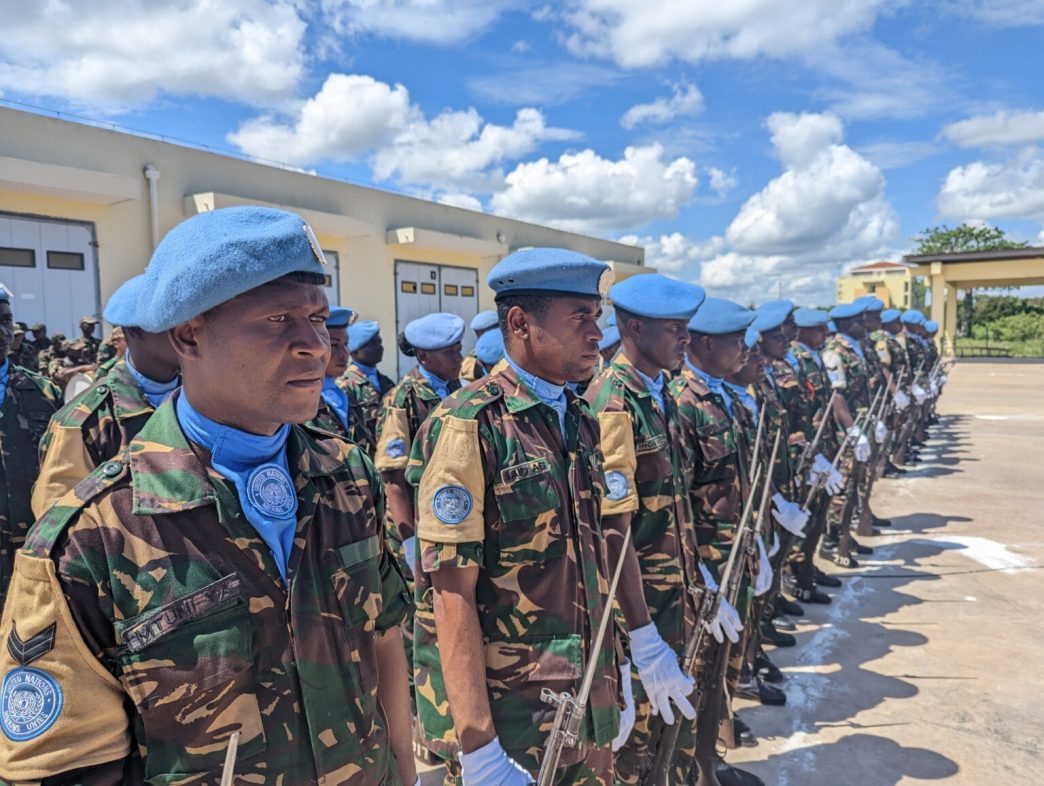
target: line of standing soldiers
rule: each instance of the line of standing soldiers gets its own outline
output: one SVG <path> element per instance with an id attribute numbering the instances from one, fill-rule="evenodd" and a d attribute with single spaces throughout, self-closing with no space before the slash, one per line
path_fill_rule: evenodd
<path id="1" fill-rule="evenodd" d="M 604 263 L 560 249 L 526 249 L 503 259 L 488 276 L 498 306 L 471 323 L 479 338 L 474 356 L 460 357 L 465 322 L 452 314 L 432 314 L 407 325 L 398 346 L 419 363 L 396 385 L 376 369 L 384 354 L 379 326 L 341 308 L 322 315 L 324 350 L 309 417 L 284 416 L 270 429 L 248 428 L 233 393 L 205 385 L 207 365 L 262 375 L 261 355 L 243 360 L 225 334 L 218 358 L 206 358 L 205 331 L 217 329 L 212 314 L 256 295 L 303 293 L 322 258 L 303 221 L 281 211 L 245 207 L 190 219 L 214 222 L 235 210 L 218 249 L 212 227 L 160 246 L 146 275 L 127 283 L 106 305 L 106 320 L 122 327 L 127 349 L 57 415 L 57 393 L 45 379 L 4 363 L 5 405 L 39 410 L 21 443 L 3 431 L 3 454 L 42 455 L 40 472 L 17 490 L 32 507 L 4 521 L 3 587 L 18 564 L 0 633 L 7 643 L 0 703 L 0 778 L 51 783 L 219 782 L 227 748 L 239 746 L 235 774 L 251 783 L 413 783 L 411 744 L 414 733 L 444 766 L 447 784 L 749 784 L 759 779 L 726 763 L 717 750 L 754 739 L 730 704 L 738 696 L 778 705 L 786 700 L 765 645 L 793 646 L 786 615 L 801 613 L 794 600 L 826 604 L 839 580 L 814 566 L 816 552 L 847 569 L 868 549 L 853 537 L 886 525 L 868 506 L 874 482 L 882 472 L 900 472 L 924 438 L 944 376 L 930 335 L 938 328 L 914 311 L 899 315 L 871 297 L 824 312 L 777 300 L 752 310 L 659 275 L 638 276 L 614 285 Z M 285 233 L 264 271 L 233 266 L 227 232 L 252 248 L 274 225 Z M 165 277 L 188 282 L 201 258 L 238 282 L 215 303 L 207 284 L 162 288 Z M 0 302 L 0 325 L 9 351 L 13 323 L 9 300 Z M 615 324 L 604 333 L 597 325 L 608 294 Z M 287 262 L 288 236 L 301 253 Z M 199 517 L 216 505 L 212 525 Z"/>

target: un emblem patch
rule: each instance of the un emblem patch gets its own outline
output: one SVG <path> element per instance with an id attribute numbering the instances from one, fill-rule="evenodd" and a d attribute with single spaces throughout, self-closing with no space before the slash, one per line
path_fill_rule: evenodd
<path id="1" fill-rule="evenodd" d="M 8 672 L 0 689 L 0 727 L 9 739 L 16 742 L 22 742 L 34 739 L 46 732 L 57 721 L 63 706 L 63 694 L 55 679 L 42 670 L 29 667 L 18 667 Z"/>
<path id="2" fill-rule="evenodd" d="M 247 482 L 247 496 L 250 503 L 263 514 L 278 519 L 286 519 L 293 513 L 296 501 L 296 494 L 290 479 L 282 468 L 270 463 L 259 466 L 249 476 Z"/>
<path id="3" fill-rule="evenodd" d="M 401 438 L 393 438 L 386 444 L 385 451 L 386 455 L 391 458 L 399 458 L 405 455 L 406 449 L 405 441 Z"/>
<path id="4" fill-rule="evenodd" d="M 437 518 L 445 524 L 454 525 L 459 524 L 465 520 L 472 510 L 472 494 L 461 486 L 443 486 L 436 491 L 432 499 L 432 508 Z"/>
<path id="5" fill-rule="evenodd" d="M 627 479 L 622 473 L 615 471 L 610 471 L 605 474 L 605 480 L 607 488 L 607 498 L 612 501 L 618 501 L 625 498 L 629 491 L 629 485 Z"/>

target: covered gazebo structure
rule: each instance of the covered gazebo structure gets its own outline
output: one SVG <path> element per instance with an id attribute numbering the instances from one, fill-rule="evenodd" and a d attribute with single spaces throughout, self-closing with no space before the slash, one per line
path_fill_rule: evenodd
<path id="1" fill-rule="evenodd" d="M 947 352 L 954 352 L 957 327 L 958 290 L 1044 285 L 1044 248 L 1032 247 L 1028 248 L 903 256 L 903 262 L 911 266 L 911 275 L 924 277 L 931 296 L 930 315 L 941 326 L 939 337 L 941 348 Z"/>

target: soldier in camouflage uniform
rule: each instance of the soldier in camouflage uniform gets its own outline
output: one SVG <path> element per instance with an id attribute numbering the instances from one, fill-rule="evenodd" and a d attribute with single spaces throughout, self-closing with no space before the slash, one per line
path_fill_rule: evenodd
<path id="1" fill-rule="evenodd" d="M 618 667 L 612 633 L 592 655 L 592 639 L 605 612 L 609 570 L 600 520 L 606 492 L 597 424 L 586 403 L 569 392 L 566 382 L 587 377 L 597 360 L 598 318 L 610 275 L 607 264 L 560 249 L 526 249 L 506 257 L 489 273 L 508 354 L 490 375 L 450 396 L 432 413 L 413 441 L 408 476 L 417 489 L 419 561 L 416 589 L 415 676 L 419 718 L 427 745 L 450 764 L 447 782 L 475 786 L 519 786 L 530 782 L 540 765 L 556 709 L 541 700 L 541 689 L 578 694 L 584 670 L 593 656 L 596 670 L 578 747 L 565 749 L 553 782 L 562 786 L 610 786 L 613 778 L 611 743 L 619 733 Z"/>
<path id="2" fill-rule="evenodd" d="M 463 360 L 460 373 L 460 379 L 464 383 L 475 381 L 487 374 L 490 367 L 482 363 L 477 354 L 477 350 L 473 349 Z M 476 343 L 482 336 L 498 327 L 497 315 L 496 311 L 491 310 L 479 312 L 470 322 L 470 329 L 475 333 Z"/>
<path id="3" fill-rule="evenodd" d="M 108 322 L 126 326 L 129 348 L 90 387 L 59 410 L 52 420 L 40 445 L 40 474 L 32 494 L 32 507 L 37 518 L 104 462 L 119 457 L 156 409 L 180 383 L 178 359 L 166 334 L 148 333 L 135 325 L 137 304 L 144 281 L 143 275 L 127 280 L 106 303 L 105 315 Z"/>
<path id="4" fill-rule="evenodd" d="M 687 698 L 694 684 L 676 665 L 694 631 L 699 609 L 694 591 L 705 585 L 699 570 L 685 470 L 681 425 L 665 372 L 682 365 L 689 340 L 687 324 L 706 296 L 700 288 L 655 274 L 633 277 L 613 287 L 611 293 L 623 346 L 606 370 L 593 381 L 584 395 L 598 417 L 603 450 L 620 444 L 628 461 L 615 463 L 611 452 L 605 457 L 609 493 L 602 509 L 603 525 L 622 532 L 630 525 L 636 560 L 631 567 L 644 595 L 618 599 L 630 630 L 626 650 L 638 682 L 634 689 L 635 721 L 633 731 L 615 755 L 617 784 L 639 784 L 650 766 L 665 723 L 675 718 L 665 693 L 650 696 L 644 686 L 651 678 L 648 652 L 658 653 L 681 714 L 675 721 L 682 725 L 668 778 L 671 783 L 685 783 L 693 765 L 695 753 L 695 710 Z M 619 551 L 610 550 L 610 563 Z M 607 514 L 619 521 L 605 521 Z"/>
<path id="5" fill-rule="evenodd" d="M 60 368 L 65 356 L 66 336 L 61 333 L 57 333 L 50 337 L 48 346 L 40 351 L 38 355 L 38 373 L 53 380 L 51 370 L 53 366 L 55 372 Z"/>
<path id="6" fill-rule="evenodd" d="M 28 329 L 33 337 L 30 343 L 36 355 L 37 361 L 36 365 L 32 366 L 29 370 L 40 373 L 45 373 L 39 362 L 39 358 L 42 353 L 51 348 L 52 344 L 52 340 L 47 334 L 47 327 L 42 323 L 35 323 Z"/>
<path id="7" fill-rule="evenodd" d="M 100 366 L 122 356 L 126 348 L 126 341 L 122 327 L 116 326 L 110 334 L 108 338 L 102 341 L 99 345 L 96 356 L 96 363 Z"/>
<path id="8" fill-rule="evenodd" d="M 911 381 L 910 376 L 912 372 L 909 366 L 909 359 L 904 342 L 899 338 L 901 327 L 900 319 L 901 313 L 898 309 L 887 309 L 880 312 L 881 327 L 871 335 L 876 353 L 894 385 L 893 402 L 887 425 L 890 434 L 884 473 L 886 477 L 899 477 L 906 472 L 895 464 L 894 458 L 900 436 L 910 402 L 908 390 Z"/>
<path id="9" fill-rule="evenodd" d="M 12 340 L 9 355 L 10 359 L 18 366 L 32 370 L 36 368 L 37 356 L 35 349 L 31 343 L 25 340 L 26 330 L 21 327 L 15 327 L 12 334 Z"/>
<path id="10" fill-rule="evenodd" d="M 84 315 L 79 321 L 78 325 L 81 331 L 81 337 L 75 340 L 78 342 L 82 339 L 84 347 L 83 353 L 84 357 L 89 358 L 93 362 L 97 356 L 98 350 L 102 342 L 95 334 L 100 321 L 92 315 Z"/>
<path id="11" fill-rule="evenodd" d="M 895 388 L 895 383 L 889 371 L 878 354 L 874 337 L 881 329 L 880 315 L 884 308 L 884 302 L 875 296 L 869 295 L 858 300 L 866 305 L 863 315 L 864 334 L 860 341 L 867 367 L 867 379 L 871 397 L 877 394 L 881 387 L 885 388 L 883 395 L 891 398 Z M 891 526 L 891 521 L 877 516 L 870 508 L 872 490 L 878 476 L 884 452 L 887 423 L 874 423 L 874 431 L 871 437 L 873 455 L 864 473 L 860 495 L 860 503 L 855 515 L 858 523 L 857 531 L 862 535 L 874 535 L 874 528 Z"/>
<path id="12" fill-rule="evenodd" d="M 30 504 L 31 492 L 40 470 L 36 448 L 52 416 L 60 405 L 60 394 L 53 384 L 33 372 L 15 364 L 9 356 L 14 326 L 10 295 L 0 283 L 0 491 L 0 608 L 4 604 L 15 553 L 22 545 L 34 519 Z"/>
<path id="13" fill-rule="evenodd" d="M 331 357 L 326 371 L 317 416 L 307 424 L 314 428 L 325 430 L 349 440 L 360 447 L 368 456 L 372 456 L 376 445 L 374 436 L 367 429 L 365 415 L 361 407 L 341 386 L 338 381 L 344 373 L 348 364 L 348 329 L 356 314 L 349 308 L 332 308 L 327 323 L 331 346 Z"/>
<path id="14" fill-rule="evenodd" d="M 171 230 L 152 256 L 139 318 L 149 332 L 167 331 L 181 361 L 185 387 L 160 407 L 120 458 L 105 463 L 44 515 L 17 556 L 10 597 L 0 627 L 4 680 L 0 704 L 0 777 L 8 781 L 80 784 L 219 784 L 230 735 L 239 732 L 236 782 L 264 785 L 318 783 L 378 786 L 416 783 L 410 738 L 405 662 L 398 627 L 409 601 L 404 582 L 381 539 L 381 483 L 361 450 L 334 436 L 292 424 L 314 416 L 329 355 L 322 257 L 312 232 L 299 216 L 266 208 L 241 207 L 205 212 Z M 15 692 L 28 690 L 37 701 L 11 709 Z"/>
<path id="15" fill-rule="evenodd" d="M 367 431 L 376 438 L 382 412 L 382 400 L 395 385 L 391 379 L 379 371 L 378 366 L 383 359 L 384 351 L 378 323 L 373 321 L 358 321 L 348 328 L 348 344 L 350 360 L 346 369 L 338 384 L 362 410 Z"/>

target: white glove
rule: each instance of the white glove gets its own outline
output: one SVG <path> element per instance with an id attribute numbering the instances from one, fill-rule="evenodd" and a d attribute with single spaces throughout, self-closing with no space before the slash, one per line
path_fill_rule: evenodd
<path id="1" fill-rule="evenodd" d="M 756 537 L 759 563 L 758 572 L 754 586 L 754 596 L 759 597 L 767 592 L 772 587 L 773 579 L 773 571 L 767 555 L 761 537 Z"/>
<path id="2" fill-rule="evenodd" d="M 830 467 L 830 475 L 825 482 L 824 486 L 831 496 L 837 496 L 841 494 L 844 488 L 844 479 L 840 471 L 835 467 Z"/>
<path id="3" fill-rule="evenodd" d="M 826 476 L 822 483 L 823 487 L 830 496 L 835 496 L 841 493 L 843 486 L 843 478 L 839 471 L 821 454 L 817 454 L 813 463 L 812 470 L 808 482 L 809 485 L 813 485 L 820 476 Z"/>
<path id="4" fill-rule="evenodd" d="M 946 384 L 948 380 L 948 376 L 945 374 L 941 374 L 938 379 L 938 386 L 940 389 Z"/>
<path id="5" fill-rule="evenodd" d="M 653 622 L 630 632 L 631 655 L 643 686 L 651 704 L 653 715 L 662 714 L 664 722 L 669 725 L 674 723 L 675 718 L 671 703 L 672 699 L 682 714 L 689 720 L 695 719 L 695 709 L 686 697 L 693 693 L 695 684 L 693 678 L 685 675 L 680 669 L 677 656 L 660 636 Z"/>
<path id="6" fill-rule="evenodd" d="M 725 636 L 733 643 L 738 642 L 743 629 L 743 625 L 738 613 L 725 598 L 721 598 L 717 613 L 705 626 L 718 643 L 723 643 Z"/>
<path id="7" fill-rule="evenodd" d="M 932 380 L 929 387 L 930 391 L 932 397 L 937 397 L 939 392 L 939 385 L 937 380 Z"/>
<path id="8" fill-rule="evenodd" d="M 786 500 L 778 491 L 772 498 L 774 507 L 772 514 L 777 523 L 789 532 L 799 537 L 804 536 L 804 527 L 808 520 L 810 514 L 803 510 L 797 503 Z"/>
<path id="9" fill-rule="evenodd" d="M 402 541 L 404 555 L 411 570 L 415 570 L 415 566 L 417 561 L 416 546 L 416 536 L 411 536 Z"/>
<path id="10" fill-rule="evenodd" d="M 701 561 L 698 566 L 698 567 L 705 584 L 710 592 L 715 593 L 719 590 L 719 586 L 706 566 Z"/>
<path id="11" fill-rule="evenodd" d="M 781 544 L 777 532 L 773 530 L 773 538 L 771 546 L 768 553 L 768 557 L 774 557 L 779 551 Z"/>
<path id="12" fill-rule="evenodd" d="M 875 441 L 880 445 L 884 444 L 888 436 L 888 429 L 886 425 L 883 421 L 879 421 L 875 424 L 874 435 Z"/>
<path id="13" fill-rule="evenodd" d="M 922 404 L 929 398 L 929 394 L 919 384 L 914 384 L 911 389 L 913 395 L 915 400 L 918 405 Z"/>
<path id="14" fill-rule="evenodd" d="M 855 457 L 857 461 L 864 462 L 869 459 L 872 451 L 869 441 L 858 426 L 852 426 L 848 431 L 848 437 L 855 441 Z"/>
<path id="15" fill-rule="evenodd" d="M 612 749 L 615 753 L 626 743 L 635 723 L 636 716 L 631 675 L 631 665 L 629 661 L 623 661 L 620 665 L 620 682 L 625 704 L 620 716 L 619 732 L 612 744 Z"/>
<path id="16" fill-rule="evenodd" d="M 897 411 L 903 411 L 910 405 L 910 398 L 905 392 L 900 389 L 897 389 L 893 396 Z"/>
<path id="17" fill-rule="evenodd" d="M 422 783 L 420 775 L 418 775 L 416 780 L 414 786 L 422 786 Z"/>
<path id="18" fill-rule="evenodd" d="M 462 767 L 462 780 L 465 786 L 524 786 L 535 783 L 529 773 L 507 755 L 496 736 L 491 742 L 471 753 L 461 753 L 459 757 Z"/>

